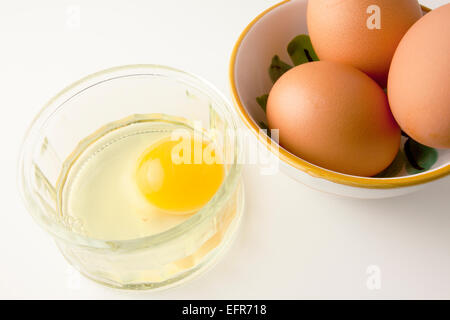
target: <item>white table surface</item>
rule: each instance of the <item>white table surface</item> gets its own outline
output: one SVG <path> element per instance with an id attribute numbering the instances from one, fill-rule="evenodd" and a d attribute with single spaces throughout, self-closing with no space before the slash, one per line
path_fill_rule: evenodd
<path id="1" fill-rule="evenodd" d="M 2 1 L 0 8 L 0 105 L 4 113 L 1 126 L 0 187 L 1 200 L 0 239 L 0 298 L 173 299 L 224 299 L 259 298 L 263 299 L 344 298 L 450 298 L 450 181 L 416 194 L 385 200 L 354 200 L 320 193 L 298 183 L 281 173 L 273 176 L 261 176 L 257 166 L 246 166 L 244 173 L 247 205 L 243 225 L 231 249 L 215 267 L 199 278 L 180 287 L 158 292 L 131 293 L 104 288 L 78 275 L 65 261 L 52 240 L 28 215 L 17 192 L 16 179 L 17 157 L 21 141 L 27 126 L 46 101 L 68 84 L 92 72 L 118 65 L 140 63 L 166 64 L 198 74 L 208 79 L 229 97 L 228 62 L 232 48 L 241 31 L 259 12 L 277 2 L 273 0 L 244 0 L 136 1 L 29 0 L 25 1 Z M 366 284 L 368 278 L 367 267 L 377 265 L 381 272 L 381 287 L 377 290 L 369 290 Z M 80 27 L 67 20 L 71 12 L 80 9 Z M 421 0 L 432 9 L 450 1 L 445 0 Z"/>

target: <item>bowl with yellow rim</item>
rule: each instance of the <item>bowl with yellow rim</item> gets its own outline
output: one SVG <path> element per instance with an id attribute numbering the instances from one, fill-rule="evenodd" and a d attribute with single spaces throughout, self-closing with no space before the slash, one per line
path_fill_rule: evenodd
<path id="1" fill-rule="evenodd" d="M 306 161 L 294 155 L 269 139 L 260 129 L 265 129 L 267 122 L 263 106 L 265 94 L 269 92 L 273 84 L 269 67 L 283 68 L 285 63 L 291 61 L 287 48 L 297 37 L 304 37 L 308 34 L 306 20 L 307 0 L 292 0 L 281 2 L 267 9 L 251 21 L 241 34 L 234 47 L 230 62 L 230 86 L 234 104 L 244 125 L 257 136 L 259 141 L 279 158 L 281 171 L 298 181 L 318 190 L 340 195 L 359 198 L 382 198 L 396 196 L 412 192 L 433 184 L 444 183 L 449 183 L 450 163 L 450 150 L 428 148 L 419 144 L 406 136 L 402 138 L 401 148 L 397 157 L 391 165 L 382 173 L 374 177 L 363 177 L 344 174 L 320 167 Z M 424 14 L 431 10 L 422 6 Z"/>

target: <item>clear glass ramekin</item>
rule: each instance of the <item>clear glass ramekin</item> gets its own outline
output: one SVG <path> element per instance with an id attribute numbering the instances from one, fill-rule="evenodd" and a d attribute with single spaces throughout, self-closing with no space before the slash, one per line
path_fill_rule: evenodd
<path id="1" fill-rule="evenodd" d="M 211 264 L 231 241 L 239 224 L 244 203 L 241 175 L 242 144 L 238 132 L 238 121 L 233 109 L 220 92 L 202 79 L 187 73 L 167 67 L 154 65 L 131 65 L 108 69 L 83 78 L 57 94 L 41 111 L 30 126 L 23 143 L 19 166 L 19 185 L 28 211 L 42 227 L 52 235 L 65 258 L 84 275 L 105 285 L 125 289 L 153 289 L 177 284 L 197 274 Z M 81 141 L 104 125 L 131 116 L 137 117 L 141 114 L 152 114 L 163 119 L 168 115 L 201 122 L 205 130 L 212 129 L 224 135 L 225 150 L 232 150 L 232 158 L 226 162 L 226 175 L 220 188 L 214 196 L 202 209 L 182 223 L 166 231 L 146 237 L 129 240 L 107 241 L 90 238 L 76 232 L 76 220 L 58 211 L 58 178 L 63 170 L 64 162 Z"/>

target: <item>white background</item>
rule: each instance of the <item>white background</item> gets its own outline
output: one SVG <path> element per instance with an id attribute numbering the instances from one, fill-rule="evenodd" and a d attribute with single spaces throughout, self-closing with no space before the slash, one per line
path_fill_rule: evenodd
<path id="1" fill-rule="evenodd" d="M 247 166 L 244 173 L 247 205 L 243 225 L 232 248 L 212 270 L 188 284 L 162 292 L 130 293 L 105 288 L 79 276 L 67 264 L 49 236 L 36 225 L 23 206 L 16 187 L 16 170 L 19 147 L 27 126 L 42 106 L 63 87 L 90 73 L 117 65 L 141 63 L 153 63 L 170 65 L 205 77 L 229 96 L 228 77 L 228 62 L 233 45 L 246 25 L 259 13 L 276 2 L 268 0 L 244 0 L 136 1 L 29 0 L 25 1 L 2 1 L 0 9 L 0 104 L 3 113 L 1 125 L 0 185 L 1 205 L 0 232 L 0 298 L 67 298 L 222 299 L 259 298 L 266 299 L 289 298 L 450 298 L 450 180 L 438 187 L 429 188 L 419 193 L 387 200 L 353 200 L 320 193 L 295 182 L 281 173 L 274 176 L 261 176 L 257 166 Z M 381 271 L 381 289 L 368 290 L 366 269 L 371 265 L 378 265 Z M 80 28 L 68 21 L 69 13 L 80 9 Z M 449 2 L 445 0 L 422 0 L 421 2 L 433 8 Z"/>

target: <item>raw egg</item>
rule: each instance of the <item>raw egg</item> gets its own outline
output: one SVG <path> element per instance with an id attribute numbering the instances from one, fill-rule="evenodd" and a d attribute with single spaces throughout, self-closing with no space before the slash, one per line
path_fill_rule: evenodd
<path id="1" fill-rule="evenodd" d="M 422 15 L 421 8 L 417 0 L 313 0 L 308 2 L 307 15 L 308 28 L 314 48 L 320 60 L 327 60 L 349 64 L 363 71 L 385 88 L 390 64 L 396 48 L 402 37 L 407 31 Z"/>
<path id="2" fill-rule="evenodd" d="M 394 116 L 401 127 L 407 134 L 417 141 L 425 145 L 437 148 L 450 148 L 450 3 L 427 14 L 411 27 L 400 43 L 394 56 L 389 74 L 388 87 L 389 102 Z"/>
<path id="3" fill-rule="evenodd" d="M 270 129 L 279 129 L 279 142 L 281 146 L 297 156 L 309 162 L 328 169 L 348 174 L 362 176 L 372 176 L 384 170 L 394 159 L 399 149 L 400 139 L 400 130 L 389 109 L 387 98 L 382 88 L 367 75 L 353 67 L 335 62 L 320 61 L 300 65 L 286 72 L 274 85 L 269 95 L 267 106 L 267 116 Z"/>
<path id="4" fill-rule="evenodd" d="M 184 141 L 174 141 L 169 138 L 164 139 L 150 146 L 141 156 L 137 164 L 136 179 L 139 190 L 152 205 L 168 213 L 177 214 L 189 214 L 201 208 L 210 200 L 220 187 L 224 177 L 224 166 L 220 162 L 214 148 L 211 148 L 212 142 L 197 139 L 193 137 Z"/>

